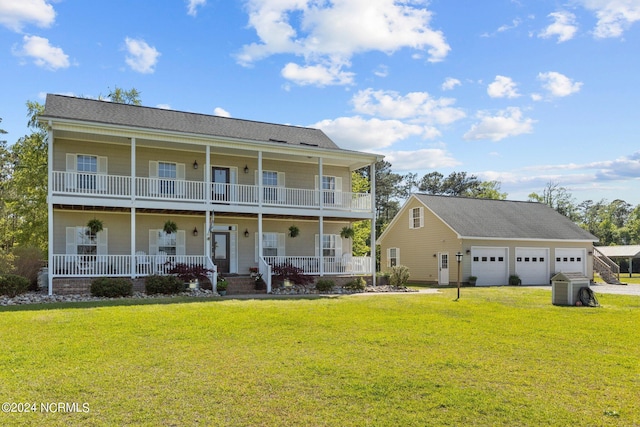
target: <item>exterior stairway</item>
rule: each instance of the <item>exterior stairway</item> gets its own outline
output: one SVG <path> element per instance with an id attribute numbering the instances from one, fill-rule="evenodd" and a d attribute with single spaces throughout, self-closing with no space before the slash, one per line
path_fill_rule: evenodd
<path id="1" fill-rule="evenodd" d="M 621 285 L 625 285 L 625 283 L 620 282 L 619 278 L 620 276 L 620 270 L 618 265 L 612 260 L 606 256 L 595 247 L 594 248 L 594 252 L 593 263 L 594 269 L 607 284 Z"/>
<path id="2" fill-rule="evenodd" d="M 255 279 L 247 275 L 248 276 L 225 276 L 225 280 L 226 280 L 228 284 L 227 289 L 227 295 L 236 295 L 259 294 L 266 294 L 266 290 L 255 290 Z"/>

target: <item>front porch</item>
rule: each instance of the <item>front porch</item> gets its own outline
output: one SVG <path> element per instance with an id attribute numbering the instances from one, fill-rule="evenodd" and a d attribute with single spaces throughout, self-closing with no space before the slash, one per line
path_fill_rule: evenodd
<path id="1" fill-rule="evenodd" d="M 150 255 L 140 253 L 132 255 L 80 255 L 54 254 L 48 272 L 50 276 L 51 292 L 56 288 L 76 291 L 80 293 L 88 293 L 91 280 L 98 277 L 129 277 L 138 285 L 136 290 L 140 291 L 144 290 L 143 280 L 146 276 L 157 274 L 170 274 L 174 266 L 181 264 L 204 267 L 212 271 L 209 278 L 215 288 L 218 274 L 216 265 L 206 256 L 182 256 Z M 289 265 L 302 269 L 305 275 L 315 276 L 350 277 L 361 275 L 371 275 L 372 257 L 355 257 L 346 255 L 342 257 L 319 257 L 287 256 L 260 257 L 260 271 L 267 285 L 267 293 L 272 291 L 272 267 L 278 265 Z M 234 293 L 251 293 L 251 284 L 255 279 L 246 275 L 233 274 L 228 277 L 232 281 L 238 279 L 242 290 Z M 60 283 L 54 287 L 54 282 Z"/>

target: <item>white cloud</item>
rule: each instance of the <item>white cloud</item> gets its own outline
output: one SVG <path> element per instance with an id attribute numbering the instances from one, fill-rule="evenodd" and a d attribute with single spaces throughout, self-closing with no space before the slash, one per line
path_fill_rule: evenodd
<path id="1" fill-rule="evenodd" d="M 283 77 L 300 85 L 315 85 L 319 86 L 336 85 L 352 84 L 354 73 L 342 71 L 340 66 L 333 66 L 315 65 L 303 66 L 293 63 L 289 63 L 280 71 Z"/>
<path id="2" fill-rule="evenodd" d="M 443 149 L 435 148 L 428 148 L 409 151 L 394 151 L 383 153 L 385 156 L 385 160 L 389 161 L 393 166 L 394 171 L 410 171 L 415 172 L 416 170 L 431 169 L 454 167 L 461 165 L 462 163 L 454 158 L 449 152 Z"/>
<path id="3" fill-rule="evenodd" d="M 188 0 L 186 1 L 187 5 L 187 11 L 188 15 L 196 17 L 197 13 L 197 9 L 198 7 L 206 5 L 206 0 Z"/>
<path id="4" fill-rule="evenodd" d="M 376 152 L 383 148 L 388 147 L 396 142 L 412 136 L 419 136 L 429 132 L 424 127 L 417 125 L 407 124 L 397 120 L 365 119 L 359 116 L 352 117 L 341 117 L 333 120 L 327 119 L 310 126 L 322 130 L 342 148 L 372 152 Z"/>
<path id="5" fill-rule="evenodd" d="M 379 65 L 374 71 L 374 75 L 375 75 L 378 77 L 387 77 L 389 73 L 389 71 L 388 66 L 384 65 Z"/>
<path id="6" fill-rule="evenodd" d="M 558 37 L 558 43 L 567 41 L 573 38 L 577 30 L 577 27 L 575 23 L 575 15 L 566 11 L 561 11 L 552 13 L 547 16 L 551 18 L 555 21 L 537 36 L 543 38 L 548 38 L 556 36 Z"/>
<path id="7" fill-rule="evenodd" d="M 69 57 L 65 54 L 61 48 L 50 45 L 49 40 L 38 36 L 33 36 L 25 35 L 23 38 L 23 45 L 21 50 L 13 52 L 18 56 L 26 56 L 31 57 L 36 65 L 51 70 L 56 70 L 62 68 L 66 68 L 70 66 Z"/>
<path id="8" fill-rule="evenodd" d="M 395 119 L 406 119 L 420 123 L 440 124 L 442 125 L 449 124 L 466 116 L 463 110 L 453 107 L 455 100 L 451 98 L 433 98 L 426 92 L 413 92 L 403 95 L 393 91 L 374 90 L 369 88 L 358 92 L 353 96 L 352 101 L 356 112 L 374 116 Z"/>
<path id="9" fill-rule="evenodd" d="M 260 41 L 244 46 L 237 56 L 238 63 L 248 65 L 274 54 L 291 54 L 304 57 L 306 64 L 301 69 L 312 67 L 318 63 L 325 64 L 323 68 L 328 69 L 347 67 L 353 55 L 369 51 L 380 51 L 390 53 L 403 48 L 427 51 L 431 62 L 438 62 L 446 57 L 450 49 L 441 31 L 435 31 L 429 27 L 432 15 L 424 6 L 423 1 L 358 0 L 326 2 L 314 0 L 249 0 L 246 5 L 249 12 L 249 25 L 254 28 Z M 297 81 L 305 84 L 312 84 L 308 78 Z M 350 84 L 350 79 L 337 79 L 345 84 Z M 320 84 L 327 84 L 322 74 Z"/>
<path id="10" fill-rule="evenodd" d="M 495 98 L 515 98 L 520 96 L 517 91 L 517 84 L 509 77 L 497 75 L 495 79 L 492 83 L 488 85 L 487 92 L 490 97 Z"/>
<path id="11" fill-rule="evenodd" d="M 47 0 L 0 0 L 0 23 L 11 30 L 18 32 L 22 31 L 22 29 L 27 23 L 32 23 L 39 27 L 46 28 L 52 25 L 55 19 L 55 12 L 51 4 L 48 3 Z"/>
<path id="12" fill-rule="evenodd" d="M 216 107 L 214 110 L 214 115 L 222 117 L 227 117 L 227 118 L 231 117 L 231 114 L 227 111 L 224 109 L 220 107 Z"/>
<path id="13" fill-rule="evenodd" d="M 510 107 L 504 110 L 499 111 L 497 115 L 491 116 L 483 112 L 479 113 L 480 122 L 473 125 L 469 131 L 464 135 L 464 139 L 469 140 L 479 140 L 488 139 L 494 141 L 498 141 L 508 137 L 516 136 L 527 133 L 532 133 L 534 120 L 524 117 L 520 109 L 516 107 Z"/>
<path id="14" fill-rule="evenodd" d="M 584 7 L 594 12 L 598 20 L 594 32 L 595 38 L 602 38 L 619 37 L 634 23 L 640 20 L 640 2 L 637 0 L 578 0 Z"/>
<path id="15" fill-rule="evenodd" d="M 157 63 L 160 54 L 154 47 L 150 46 L 143 40 L 132 39 L 128 37 L 125 39 L 127 54 L 125 61 L 133 70 L 142 73 L 152 73 L 156 70 L 154 68 Z"/>
<path id="16" fill-rule="evenodd" d="M 566 76 L 557 72 L 538 73 L 538 80 L 542 81 L 542 85 L 553 97 L 564 97 L 579 92 L 583 83 L 581 82 L 574 82 Z"/>
<path id="17" fill-rule="evenodd" d="M 447 77 L 440 88 L 444 91 L 453 89 L 457 86 L 461 86 L 461 81 L 457 79 L 451 77 Z"/>

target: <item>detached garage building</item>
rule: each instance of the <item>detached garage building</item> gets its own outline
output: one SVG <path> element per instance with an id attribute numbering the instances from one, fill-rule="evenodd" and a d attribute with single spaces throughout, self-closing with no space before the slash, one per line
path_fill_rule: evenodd
<path id="1" fill-rule="evenodd" d="M 451 197 L 419 194 L 413 194 L 407 201 L 377 241 L 381 248 L 381 271 L 388 271 L 393 265 L 404 265 L 408 267 L 413 281 L 445 285 L 457 282 L 457 268 L 456 253 L 462 253 L 461 270 L 461 282 L 467 282 L 470 276 L 477 276 L 477 286 L 507 285 L 510 275 L 517 274 L 525 285 L 548 285 L 552 276 L 560 272 L 578 272 L 593 281 L 593 245 L 597 238 L 548 206 L 540 203 Z"/>

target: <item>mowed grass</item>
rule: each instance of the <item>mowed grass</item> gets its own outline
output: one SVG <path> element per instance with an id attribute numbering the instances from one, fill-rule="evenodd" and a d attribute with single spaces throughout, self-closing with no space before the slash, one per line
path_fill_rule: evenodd
<path id="1" fill-rule="evenodd" d="M 131 426 L 288 426 L 533 426 L 640 426 L 640 297 L 598 294 L 602 308 L 553 307 L 550 291 L 513 287 L 499 288 L 462 288 L 462 300 L 454 301 L 457 289 L 446 289 L 435 295 L 373 295 L 309 299 L 235 300 L 134 305 L 96 304 L 0 312 L 0 402 L 36 402 L 37 413 L 0 413 L 0 425 L 41 426 Z M 89 412 L 41 413 L 39 404 L 45 402 L 87 403 Z"/>

